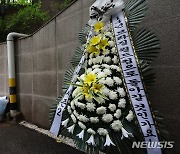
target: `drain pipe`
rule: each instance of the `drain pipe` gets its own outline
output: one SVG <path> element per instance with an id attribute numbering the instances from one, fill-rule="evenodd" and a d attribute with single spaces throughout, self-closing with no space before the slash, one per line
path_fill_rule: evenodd
<path id="1" fill-rule="evenodd" d="M 8 70 L 9 84 L 10 100 L 10 113 L 11 117 L 15 117 L 17 113 L 17 106 L 16 91 L 16 87 L 15 70 L 15 64 L 14 47 L 14 38 L 18 38 L 23 37 L 29 36 L 28 35 L 12 32 L 7 35 L 7 48 L 8 64 Z"/>

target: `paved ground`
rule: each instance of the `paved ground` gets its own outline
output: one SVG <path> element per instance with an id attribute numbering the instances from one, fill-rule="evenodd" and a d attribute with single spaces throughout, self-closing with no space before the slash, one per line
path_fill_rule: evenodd
<path id="1" fill-rule="evenodd" d="M 54 139 L 50 138 L 47 136 L 39 133 L 35 131 L 25 127 L 24 126 L 1 123 L 0 124 L 0 154 L 85 154 L 69 146 L 62 143 L 57 143 Z"/>

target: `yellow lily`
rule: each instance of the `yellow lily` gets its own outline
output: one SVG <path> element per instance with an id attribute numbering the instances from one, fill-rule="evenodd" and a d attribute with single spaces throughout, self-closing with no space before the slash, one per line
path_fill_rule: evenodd
<path id="1" fill-rule="evenodd" d="M 95 74 L 91 72 L 92 73 L 90 73 L 86 75 L 85 74 L 85 78 L 84 83 L 86 83 L 90 86 L 93 82 L 96 82 L 96 74 Z"/>
<path id="2" fill-rule="evenodd" d="M 90 39 L 90 46 L 96 45 L 101 41 L 101 37 L 98 35 L 99 36 L 94 36 L 94 37 Z"/>
<path id="3" fill-rule="evenodd" d="M 98 32 L 103 29 L 104 25 L 102 22 L 98 21 L 94 26 L 94 31 L 97 32 Z"/>

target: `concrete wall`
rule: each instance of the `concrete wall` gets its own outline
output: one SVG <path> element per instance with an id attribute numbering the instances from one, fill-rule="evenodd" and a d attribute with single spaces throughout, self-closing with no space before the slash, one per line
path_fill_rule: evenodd
<path id="1" fill-rule="evenodd" d="M 68 68 L 71 57 L 78 44 L 77 39 L 77 34 L 88 21 L 88 11 L 89 7 L 93 2 L 95 0 L 79 0 L 62 13 L 57 16 L 32 36 L 17 41 L 16 46 L 16 64 L 17 76 L 18 98 L 19 107 L 26 120 L 45 127 L 49 127 L 48 118 L 48 110 L 52 102 L 61 92 L 61 87 L 65 70 Z M 179 84 L 180 76 L 180 62 L 179 64 L 180 55 L 179 51 L 180 47 L 180 34 L 179 30 L 180 24 L 180 0 L 169 1 L 171 0 L 149 0 L 149 9 L 143 23 L 139 26 L 144 26 L 153 31 L 154 31 L 161 41 L 161 48 L 162 48 L 158 57 L 154 64 L 155 71 L 157 75 L 156 84 L 150 96 L 151 104 L 162 113 L 165 118 L 165 122 L 170 133 L 170 139 L 175 141 L 176 150 L 176 154 L 180 148 L 179 142 L 180 142 L 179 136 L 180 118 L 180 105 L 179 100 L 180 88 Z M 7 63 L 6 44 L 0 44 L 0 95 L 8 94 L 7 73 Z"/>

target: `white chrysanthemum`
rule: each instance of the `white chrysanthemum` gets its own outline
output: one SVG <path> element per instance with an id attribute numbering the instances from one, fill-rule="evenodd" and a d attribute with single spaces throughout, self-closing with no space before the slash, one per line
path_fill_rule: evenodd
<path id="1" fill-rule="evenodd" d="M 69 105 L 67 108 L 69 114 L 73 113 L 72 112 L 71 107 Z"/>
<path id="2" fill-rule="evenodd" d="M 79 115 L 75 109 L 73 112 L 73 114 L 77 117 L 79 117 Z"/>
<path id="3" fill-rule="evenodd" d="M 109 37 L 112 37 L 112 33 L 110 32 L 106 32 L 105 35 Z"/>
<path id="4" fill-rule="evenodd" d="M 92 58 L 92 62 L 93 64 L 97 64 L 97 62 L 96 58 Z"/>
<path id="5" fill-rule="evenodd" d="M 91 128 L 90 128 L 86 131 L 90 134 L 96 135 L 95 134 L 97 133 Z"/>
<path id="6" fill-rule="evenodd" d="M 101 78 L 99 81 L 100 84 L 105 84 L 106 82 L 105 78 Z"/>
<path id="7" fill-rule="evenodd" d="M 116 105 L 114 104 L 109 104 L 109 107 L 107 107 L 111 110 L 109 111 L 113 111 L 112 112 L 116 110 Z"/>
<path id="8" fill-rule="evenodd" d="M 82 109 L 83 109 L 87 106 L 84 104 L 79 102 L 75 104 L 77 106 Z"/>
<path id="9" fill-rule="evenodd" d="M 97 114 L 105 114 L 106 112 L 106 107 L 100 106 L 102 107 L 98 107 L 96 110 Z"/>
<path id="10" fill-rule="evenodd" d="M 77 95 L 80 89 L 78 86 L 77 88 L 75 88 L 72 94 L 72 96 L 74 99 Z M 76 82 L 76 84 L 77 84 L 77 83 Z"/>
<path id="11" fill-rule="evenodd" d="M 87 74 L 88 73 L 92 72 L 92 68 L 88 68 L 87 70 Z M 84 76 L 86 75 L 84 74 L 83 74 Z M 83 78 L 83 80 L 84 80 L 84 79 Z"/>
<path id="12" fill-rule="evenodd" d="M 110 65 L 110 68 L 116 70 L 117 66 L 115 65 Z"/>
<path id="13" fill-rule="evenodd" d="M 71 118 L 74 123 L 78 122 L 77 121 L 76 117 L 72 114 L 71 113 Z"/>
<path id="14" fill-rule="evenodd" d="M 105 77 L 106 76 L 104 72 L 99 72 L 97 76 L 99 78 Z"/>
<path id="15" fill-rule="evenodd" d="M 83 123 L 79 121 L 78 124 L 81 129 L 85 130 L 86 128 L 86 127 Z"/>
<path id="16" fill-rule="evenodd" d="M 79 96 L 77 100 L 81 100 L 80 101 L 84 99 L 84 95 L 81 95 L 80 98 Z"/>
<path id="17" fill-rule="evenodd" d="M 123 108 L 125 108 L 126 102 L 126 100 L 124 99 L 120 99 L 118 105 L 118 107 Z"/>
<path id="18" fill-rule="evenodd" d="M 116 48 L 114 46 L 111 50 L 112 53 L 114 54 L 118 53 L 116 51 Z"/>
<path id="19" fill-rule="evenodd" d="M 111 57 L 107 56 L 109 57 L 104 57 L 103 61 L 104 59 L 104 62 L 109 63 L 111 62 Z"/>
<path id="20" fill-rule="evenodd" d="M 119 109 L 115 111 L 117 112 L 113 115 L 117 118 L 118 120 L 121 116 L 121 110 Z"/>
<path id="21" fill-rule="evenodd" d="M 110 114 L 105 114 L 102 116 L 102 120 L 106 123 L 108 123 L 112 121 L 113 120 L 113 116 Z"/>
<path id="22" fill-rule="evenodd" d="M 122 124 L 120 120 L 116 120 L 112 122 L 114 123 L 111 124 L 111 126 L 114 131 L 118 131 L 121 130 L 122 126 Z"/>
<path id="23" fill-rule="evenodd" d="M 103 55 L 109 55 L 110 53 L 111 52 L 107 49 L 105 49 L 105 52 L 104 50 Z"/>
<path id="24" fill-rule="evenodd" d="M 106 75 L 111 75 L 112 74 L 111 70 L 107 69 L 105 69 L 103 70 Z"/>
<path id="25" fill-rule="evenodd" d="M 91 117 L 90 120 L 91 123 L 98 123 L 99 122 L 99 118 L 97 117 Z"/>
<path id="26" fill-rule="evenodd" d="M 85 74 L 82 74 L 80 77 L 80 79 L 84 80 L 85 76 Z"/>
<path id="27" fill-rule="evenodd" d="M 89 59 L 88 61 L 88 65 L 92 65 L 93 63 L 92 59 Z"/>
<path id="28" fill-rule="evenodd" d="M 109 69 L 110 67 L 110 66 L 106 64 L 102 64 L 102 67 Z"/>
<path id="29" fill-rule="evenodd" d="M 98 131 L 98 134 L 102 136 L 106 136 L 108 133 L 108 131 L 106 129 L 102 128 L 98 128 L 97 133 Z"/>
<path id="30" fill-rule="evenodd" d="M 104 57 L 105 56 L 99 56 L 97 57 L 96 58 L 96 63 L 100 63 L 101 64 Z"/>
<path id="31" fill-rule="evenodd" d="M 125 97 L 126 95 L 126 91 L 125 93 L 124 89 L 119 87 L 117 90 L 117 91 L 121 97 Z"/>
<path id="32" fill-rule="evenodd" d="M 105 100 L 103 98 L 99 97 L 98 96 L 97 100 L 99 104 L 101 104 L 105 103 Z"/>
<path id="33" fill-rule="evenodd" d="M 109 94 L 109 98 L 112 100 L 114 100 L 118 98 L 118 96 L 116 92 L 112 91 L 110 91 Z"/>
<path id="34" fill-rule="evenodd" d="M 110 41 L 108 42 L 110 46 L 110 47 L 114 47 L 115 46 L 115 42 L 114 41 Z"/>
<path id="35" fill-rule="evenodd" d="M 71 107 L 74 111 L 75 109 L 75 102 L 73 101 L 71 101 Z"/>
<path id="36" fill-rule="evenodd" d="M 113 77 L 114 80 L 117 85 L 121 85 L 122 84 L 122 80 L 118 77 Z"/>
<path id="37" fill-rule="evenodd" d="M 93 103 L 87 103 L 86 107 L 88 111 L 92 112 L 93 111 L 95 110 L 95 104 Z"/>
<path id="38" fill-rule="evenodd" d="M 77 117 L 80 121 L 84 122 L 88 122 L 90 120 L 84 115 L 79 115 L 79 117 Z"/>
<path id="39" fill-rule="evenodd" d="M 127 114 L 126 118 L 130 123 L 132 121 L 134 116 L 133 117 L 133 113 L 130 109 L 128 116 Z"/>
<path id="40" fill-rule="evenodd" d="M 106 87 L 105 86 L 102 90 L 102 92 L 104 95 L 109 96 L 109 94 L 110 90 Z"/>
<path id="41" fill-rule="evenodd" d="M 112 60 L 114 64 L 117 64 L 118 63 L 118 59 L 117 56 L 114 56 Z"/>
<path id="42" fill-rule="evenodd" d="M 106 84 L 109 86 L 113 86 L 114 84 L 113 78 L 112 80 L 110 77 L 107 77 L 106 80 Z"/>
<path id="43" fill-rule="evenodd" d="M 100 67 L 100 65 L 95 65 L 91 67 L 95 69 Z"/>
<path id="44" fill-rule="evenodd" d="M 92 72 L 96 74 L 96 73 L 100 73 L 101 71 L 101 69 L 99 68 L 97 68 L 92 71 Z"/>

